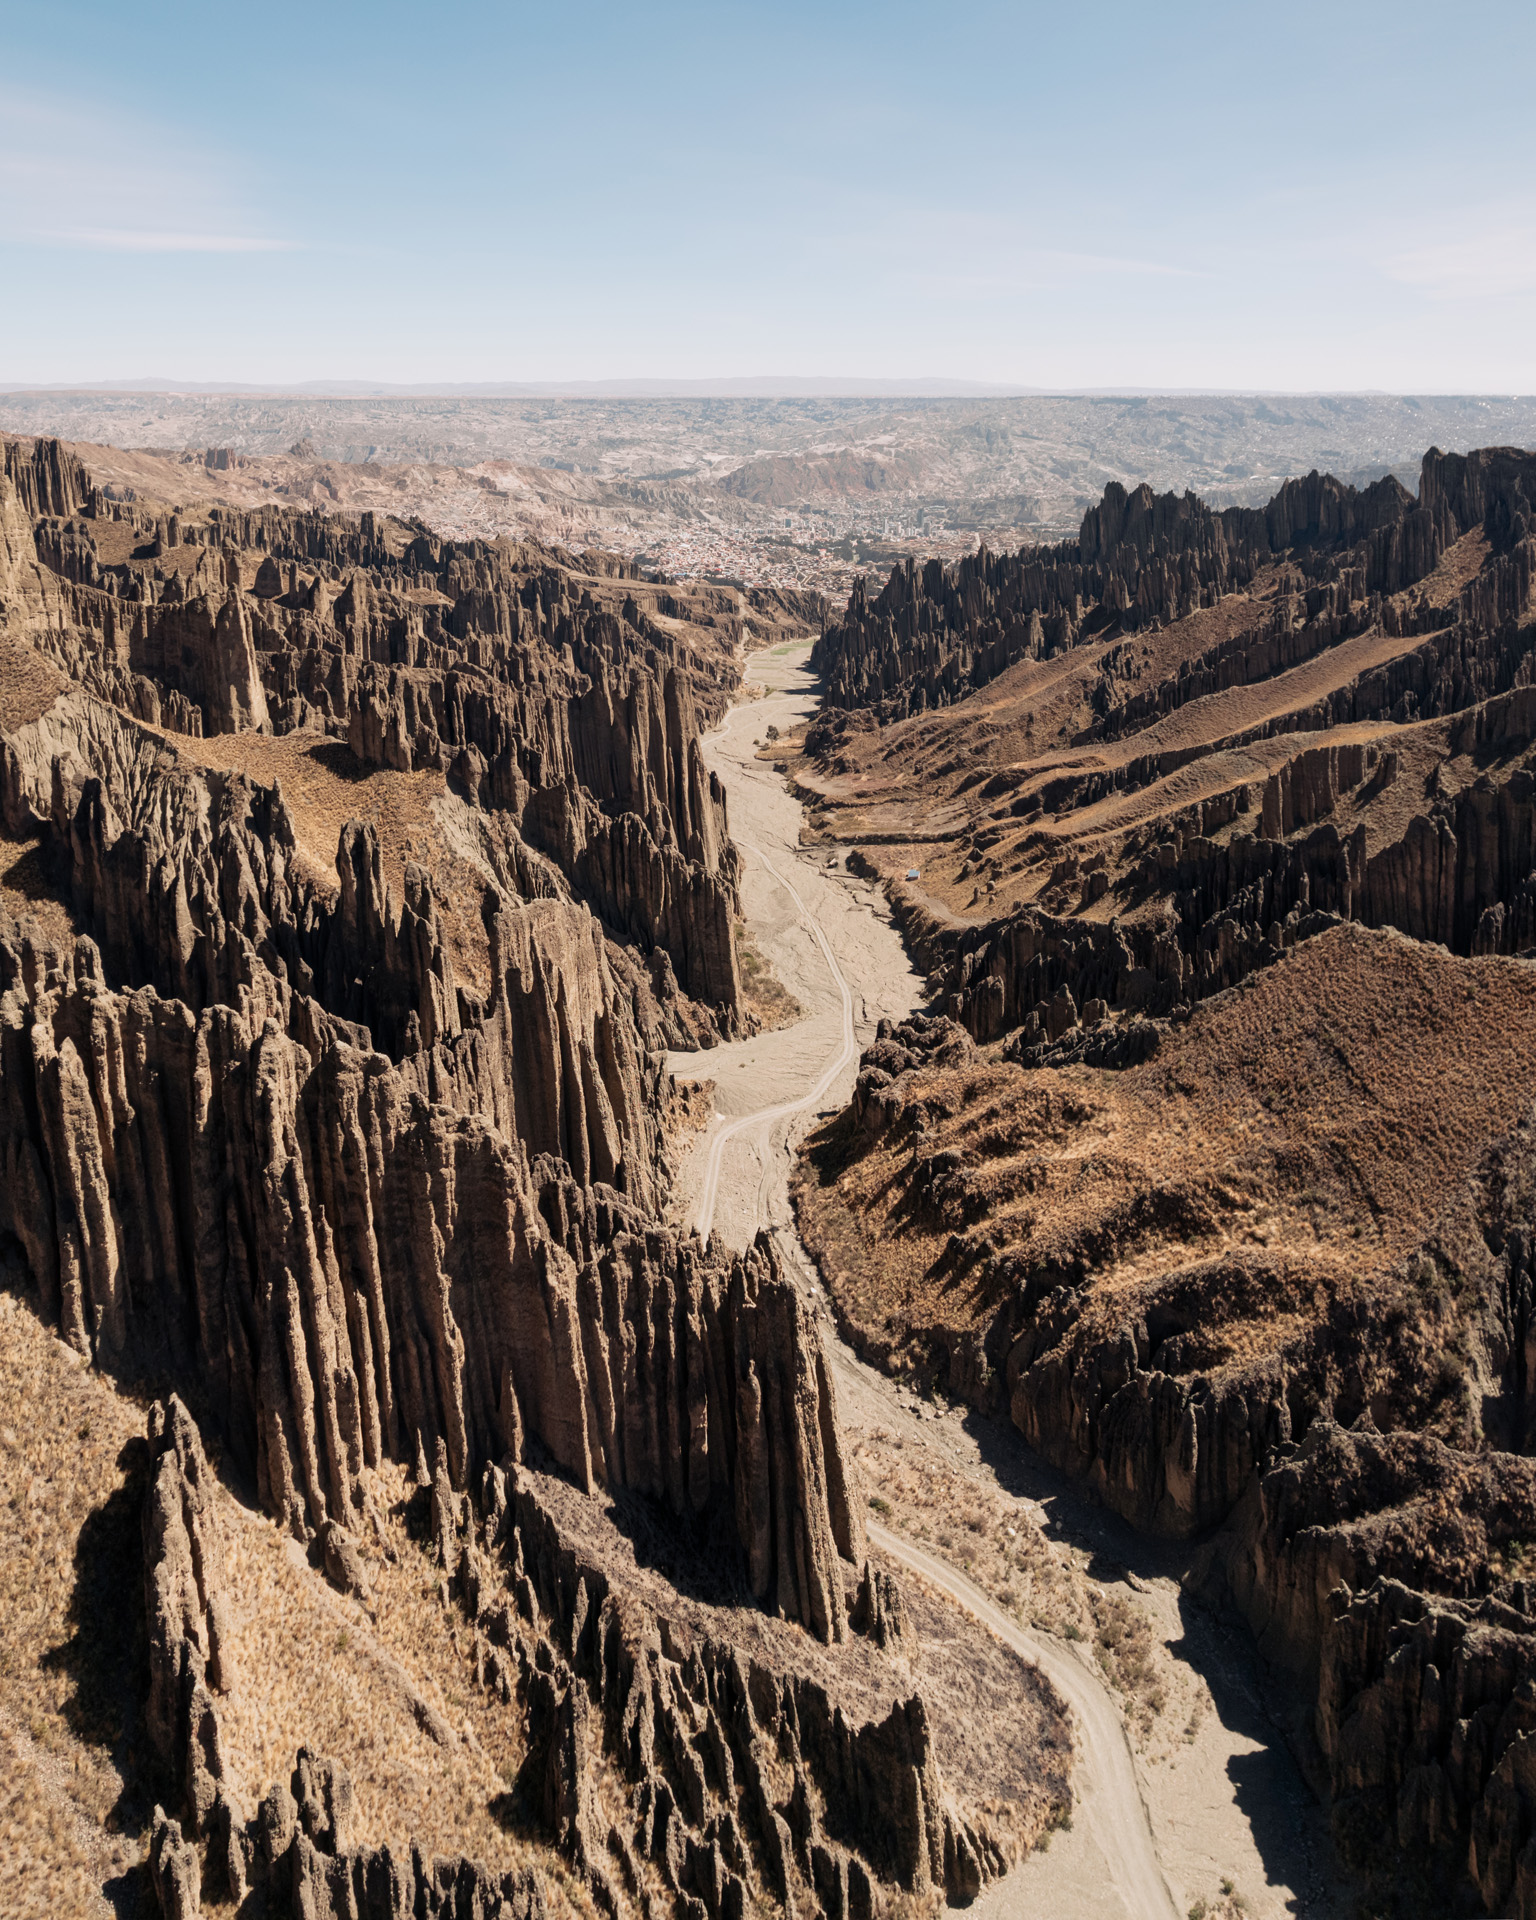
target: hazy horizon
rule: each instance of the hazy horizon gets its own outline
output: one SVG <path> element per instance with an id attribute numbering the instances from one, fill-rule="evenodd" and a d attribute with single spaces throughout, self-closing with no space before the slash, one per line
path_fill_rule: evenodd
<path id="1" fill-rule="evenodd" d="M 0 393 L 29 394 L 273 398 L 658 399 L 720 398 L 917 399 L 1354 398 L 1433 399 L 1536 398 L 1536 385 L 1530 394 L 1493 387 L 1414 391 L 1383 388 L 1314 388 L 1122 385 L 1050 388 L 998 382 L 757 376 L 711 379 L 646 378 L 579 381 L 509 382 L 383 382 L 315 380 L 274 383 L 227 381 L 182 381 L 166 377 L 0 383 Z"/>

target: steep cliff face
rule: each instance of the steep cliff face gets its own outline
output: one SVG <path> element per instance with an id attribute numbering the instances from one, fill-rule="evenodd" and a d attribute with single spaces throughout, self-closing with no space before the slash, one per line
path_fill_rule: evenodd
<path id="1" fill-rule="evenodd" d="M 1222 1529 L 1213 1574 L 1317 1701 L 1305 1733 L 1348 1860 L 1380 1865 L 1383 1833 L 1422 1864 L 1448 1904 L 1465 1867 L 1489 1912 L 1536 1912 L 1536 1780 L 1524 1761 L 1530 1664 L 1523 1558 L 1531 1495 L 1529 959 L 1536 941 L 1533 454 L 1425 455 L 1416 500 L 1388 481 L 1359 494 L 1315 475 L 1251 514 L 1111 488 L 1072 544 L 894 578 L 873 603 L 857 597 L 821 649 L 829 700 L 791 766 L 822 826 L 879 877 L 928 980 L 932 1017 L 888 1034 L 866 1055 L 852 1107 L 812 1150 L 799 1210 L 851 1330 L 874 1357 L 918 1361 L 964 1396 L 1008 1414 L 1034 1446 L 1142 1528 L 1195 1541 Z"/>
<path id="2" fill-rule="evenodd" d="M 1144 618 L 1100 577 L 1088 580 L 1076 639 L 1003 662 L 981 698 L 975 674 L 955 680 L 952 706 L 904 719 L 872 684 L 843 687 L 832 632 L 826 642 L 830 697 L 794 768 L 827 833 L 862 844 L 860 858 L 882 875 L 944 1010 L 984 1044 L 1011 1034 L 1024 1058 L 1098 1002 L 1111 1023 L 1175 1014 L 1237 982 L 1339 919 L 1398 930 L 1463 954 L 1520 953 L 1532 944 L 1531 750 L 1536 728 L 1530 489 L 1536 485 L 1536 455 L 1494 448 L 1467 456 L 1426 454 L 1417 503 L 1389 481 L 1359 497 L 1326 478 L 1288 484 L 1264 512 L 1210 513 L 1197 502 L 1106 495 L 1077 544 L 1092 557 L 1173 555 L 1214 571 L 1201 599 L 1162 602 Z M 944 607 L 957 647 L 981 632 L 960 581 L 935 578 L 927 608 Z M 1022 594 L 1046 562 L 1031 552 L 992 565 L 1002 589 Z M 898 637 L 885 645 L 881 673 L 905 673 L 910 651 Z"/>
<path id="3" fill-rule="evenodd" d="M 1313 1734 L 1333 1799 L 1335 1828 L 1347 1853 L 1364 1858 L 1385 1841 L 1420 1859 L 1464 1863 L 1488 1912 L 1527 1915 L 1536 1896 L 1528 1706 L 1536 1641 L 1524 1549 L 1536 1511 L 1536 1471 L 1529 1460 L 1505 1454 L 1472 1455 L 1411 1434 L 1348 1433 L 1323 1420 L 1252 1486 L 1224 1541 L 1228 1575 L 1269 1657 L 1316 1686 Z"/>
<path id="4" fill-rule="evenodd" d="M 929 1706 L 905 1667 L 873 1674 L 862 1509 L 815 1325 L 765 1239 L 737 1257 L 662 1225 L 670 1173 L 663 1046 L 742 1028 L 733 944 L 736 856 L 697 736 L 734 684 L 730 655 L 684 644 L 686 600 L 663 628 L 634 605 L 622 569 L 582 576 L 537 550 L 455 546 L 399 524 L 282 514 L 200 519 L 105 501 L 57 447 L 7 452 L 0 582 L 0 833 L 0 1272 L 61 1336 L 55 1352 L 122 1382 L 175 1383 L 152 1417 L 142 1485 L 149 1759 L 160 1786 L 145 1870 L 167 1917 L 218 1899 L 271 1915 L 544 1914 L 543 1864 L 558 1850 L 577 1910 L 736 1919 L 772 1899 L 841 1920 L 908 1894 L 969 1896 L 1027 1846 L 1065 1791 L 1056 1703 L 1017 1673 L 988 1710 L 1015 1715 L 1022 1683 L 1051 1756 L 1011 1821 L 966 1811 L 942 1781 Z M 425 1855 L 374 1781 L 291 1741 L 276 1758 L 248 1689 L 294 1693 L 280 1635 L 253 1631 L 247 1593 L 322 1577 L 351 1608 L 319 1641 L 325 1662 L 390 1605 L 397 1649 L 409 1652 L 422 1581 L 399 1572 L 424 1547 L 446 1606 L 426 1635 L 446 1673 L 467 1627 L 479 1652 L 475 1686 L 504 1705 L 521 1775 L 488 1827 L 483 1751 L 453 1789 L 461 1819 L 504 1865 Z M 469 1744 L 378 1647 L 370 1669 L 441 1755 Z M 707 1596 L 637 1566 L 625 1526 L 713 1576 Z M 231 1485 L 275 1520 L 290 1552 L 274 1571 L 232 1518 Z M 775 1651 L 771 1668 L 733 1651 L 763 1626 Z M 694 1621 L 691 1661 L 670 1637 L 681 1614 Z M 506 1826 L 530 1836 L 507 1869 Z M 397 1791 L 423 1817 L 411 1773 Z"/>
<path id="5" fill-rule="evenodd" d="M 953 703 L 1024 660 L 1038 660 L 1117 634 L 1129 635 L 1175 621 L 1252 586 L 1261 568 L 1283 555 L 1305 593 L 1315 648 L 1378 612 L 1382 598 L 1413 587 L 1433 570 L 1447 546 L 1480 525 L 1504 548 L 1527 538 L 1536 471 L 1532 456 L 1510 449 L 1485 449 L 1467 456 L 1427 453 L 1417 501 L 1390 476 L 1361 491 L 1318 473 L 1285 484 L 1266 508 L 1211 510 L 1191 494 L 1155 496 L 1145 484 L 1130 493 L 1112 481 L 1099 505 L 1086 514 L 1077 540 L 1000 557 L 985 550 L 947 570 L 938 562 L 898 569 L 875 598 L 857 587 L 842 620 L 828 627 L 813 657 L 831 707 L 872 709 L 885 722 Z"/>
<path id="6" fill-rule="evenodd" d="M 562 943 L 560 919 L 581 911 L 549 904 L 510 931 L 505 997 L 486 1028 L 395 1063 L 290 990 L 263 984 L 200 1011 L 154 991 L 112 992 L 94 944 L 82 938 L 71 956 L 40 950 L 11 924 L 2 937 L 6 1190 L 1 1228 L 23 1247 L 44 1308 L 75 1348 L 109 1368 L 165 1364 L 200 1389 L 264 1504 L 300 1539 L 363 1502 L 363 1469 L 445 1442 L 454 1483 L 532 1439 L 585 1487 L 641 1487 L 687 1517 L 716 1506 L 735 1517 L 755 1593 L 830 1639 L 847 1630 L 837 1558 L 857 1555 L 860 1532 L 813 1331 L 766 1249 L 731 1263 L 649 1225 L 652 1169 L 626 1180 L 625 1154 L 654 1134 L 653 1097 L 596 1005 L 581 1026 L 579 944 Z M 602 952 L 587 932 L 584 957 L 594 1000 Z"/>
<path id="7" fill-rule="evenodd" d="M 194 523 L 105 502 L 54 442 L 38 442 L 29 450 L 7 442 L 16 514 L 50 512 L 19 545 L 18 624 L 67 672 L 142 721 L 193 736 L 305 729 L 346 741 L 362 764 L 400 771 L 434 769 L 558 863 L 569 882 L 619 936 L 666 956 L 676 979 L 729 1033 L 740 1021 L 733 940 L 737 868 L 720 787 L 703 772 L 697 730 L 723 710 L 736 669 L 718 646 L 700 653 L 639 607 L 619 576 L 578 579 L 535 547 L 450 543 L 368 513 L 357 524 L 317 514 L 212 512 Z"/>
<path id="8" fill-rule="evenodd" d="M 939 1735 L 919 1694 L 870 1711 L 900 1672 L 871 1644 L 846 1674 L 782 1666 L 783 1645 L 751 1645 L 711 1633 L 712 1609 L 684 1599 L 659 1618 L 640 1569 L 565 1483 L 517 1466 L 486 1469 L 472 1499 L 454 1494 L 442 1458 L 432 1483 L 415 1494 L 426 1529 L 420 1546 L 436 1566 L 442 1630 L 474 1636 L 473 1688 L 517 1711 L 526 1726 L 513 1795 L 522 1823 L 561 1855 L 564 1884 L 610 1914 L 672 1901 L 680 1912 L 740 1917 L 761 1904 L 870 1917 L 894 1895 L 971 1897 L 1015 1858 L 1060 1789 L 1048 1766 L 1018 1804 L 992 1799 L 987 1815 L 961 1812 L 939 1769 Z M 143 1538 L 153 1704 L 170 1805 L 155 1809 L 149 1866 L 164 1913 L 175 1918 L 200 1911 L 201 1893 L 277 1915 L 485 1913 L 530 1920 L 545 1910 L 542 1878 L 365 1842 L 352 1780 L 344 1764 L 300 1746 L 289 1782 L 275 1781 L 252 1816 L 244 1808 L 238 1690 L 261 1679 L 229 1672 L 226 1641 L 220 1518 L 195 1427 L 175 1398 L 151 1412 L 152 1489 Z M 455 1733 L 427 1707 L 437 1741 L 452 1745 Z M 348 1541 L 339 1556 L 360 1567 L 359 1546 Z"/>
<path id="9" fill-rule="evenodd" d="M 358 1843 L 352 1781 L 344 1767 L 300 1748 L 289 1784 L 275 1782 L 252 1817 L 245 1814 L 221 1725 L 220 1700 L 236 1688 L 222 1621 L 227 1609 L 215 1480 L 188 1411 L 174 1396 L 151 1410 L 152 1483 L 144 1523 L 144 1576 L 149 1637 L 150 1697 L 147 1725 L 171 1792 L 172 1813 L 156 1805 L 150 1835 L 148 1878 L 165 1920 L 189 1920 L 202 1911 L 203 1896 L 274 1916 L 366 1915 L 395 1920 L 411 1914 L 474 1911 L 507 1920 L 538 1920 L 546 1911 L 542 1879 L 537 1873 L 495 1874 L 468 1859 L 426 1861 L 418 1848 L 368 1847 Z"/>
<path id="10" fill-rule="evenodd" d="M 0 458 L 6 480 L 12 485 L 22 509 L 31 521 L 43 518 L 69 518 L 84 508 L 95 508 L 98 494 L 81 460 L 55 439 L 41 438 L 31 442 L 5 441 Z"/>
<path id="11" fill-rule="evenodd" d="M 1397 779 L 1396 753 L 1375 743 L 1309 748 L 1244 790 L 1237 805 L 1202 805 L 1187 824 L 1159 823 L 1168 838 L 1125 843 L 1126 867 L 1116 886 L 1103 866 L 1073 874 L 1088 904 L 1105 903 L 1111 914 L 1076 915 L 1026 907 L 970 930 L 941 925 L 914 903 L 903 907 L 926 964 L 945 983 L 945 1009 L 983 1043 L 1022 1028 L 1019 1045 L 1028 1047 L 1048 1028 L 1050 1003 L 1065 992 L 1076 1010 L 1097 999 L 1114 1015 L 1165 1015 L 1226 988 L 1327 926 L 1346 920 L 1436 942 L 1459 954 L 1518 954 L 1536 943 L 1532 898 L 1536 843 L 1529 751 L 1536 711 L 1523 688 L 1441 729 L 1450 767 L 1414 807 L 1367 810 Z M 1479 731 L 1495 747 L 1478 752 Z M 1439 743 L 1420 734 L 1419 750 Z"/>
<path id="12" fill-rule="evenodd" d="M 735 1268 L 652 1228 L 665 1180 L 658 1073 L 620 957 L 580 893 L 613 910 L 621 889 L 582 886 L 603 832 L 636 852 L 640 895 L 728 1023 L 736 1005 L 723 800 L 701 777 L 692 679 L 676 665 L 653 681 L 622 620 L 567 608 L 563 663 L 535 638 L 518 654 L 518 602 L 498 591 L 518 570 L 499 551 L 468 558 L 416 536 L 403 559 L 407 578 L 446 574 L 470 633 L 497 630 L 501 673 L 412 670 L 404 683 L 439 719 L 434 757 L 482 762 L 464 797 L 484 814 L 493 851 L 502 799 L 516 815 L 481 894 L 484 972 L 460 983 L 429 870 L 407 860 L 399 893 L 388 882 L 374 825 L 343 823 L 331 882 L 307 865 L 281 788 L 184 759 L 166 734 L 109 702 L 111 667 L 144 669 L 156 693 L 201 694 L 202 734 L 270 728 L 252 637 L 281 642 L 233 553 L 204 546 L 193 573 L 219 559 L 221 598 L 186 598 L 177 570 L 127 571 L 145 613 L 127 636 L 78 626 L 57 633 L 18 609 L 21 632 L 98 689 L 71 693 L 0 736 L 0 801 L 8 834 L 33 839 L 79 937 L 49 945 L 29 918 L 0 927 L 5 1018 L 6 1223 L 70 1344 L 111 1367 L 165 1360 L 203 1391 L 266 1504 L 302 1537 L 360 1499 L 361 1470 L 444 1439 L 456 1482 L 528 1435 L 585 1484 L 641 1485 L 695 1514 L 717 1499 L 739 1512 L 756 1588 L 830 1636 L 843 1632 L 844 1598 L 828 1564 L 857 1545 L 833 1427 L 816 1378 L 782 1384 L 804 1337 L 770 1262 Z M 334 725 L 351 731 L 364 770 L 379 739 L 405 738 L 402 772 L 413 772 L 425 724 L 414 710 L 407 734 L 362 724 L 379 685 L 366 653 L 389 640 L 378 588 L 359 570 L 344 593 Z M 402 570 L 376 522 L 334 538 L 343 557 Z M 539 823 L 554 858 L 518 854 L 522 823 Z M 27 485 L 66 500 L 40 448 Z M 278 519 L 263 526 L 272 544 L 315 545 Z M 537 634 L 555 569 L 542 567 L 532 599 Z M 720 940 L 689 944 L 700 901 Z M 693 876 L 681 900 L 665 892 L 674 873 Z"/>

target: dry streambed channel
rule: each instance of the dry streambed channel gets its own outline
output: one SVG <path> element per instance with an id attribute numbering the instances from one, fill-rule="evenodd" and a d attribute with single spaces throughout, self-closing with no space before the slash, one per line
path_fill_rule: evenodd
<path id="1" fill-rule="evenodd" d="M 727 786 L 731 832 L 743 854 L 742 899 L 750 940 L 803 1012 L 791 1025 L 703 1053 L 670 1056 L 677 1077 L 714 1081 L 716 1114 L 681 1166 L 674 1203 L 678 1218 L 742 1247 L 765 1225 L 816 1308 L 823 1341 L 837 1368 L 841 1414 L 866 1482 L 872 1548 L 973 1615 L 1046 1674 L 1073 1711 L 1075 1757 L 1073 1822 L 973 1907 L 985 1919 L 1103 1920 L 1296 1915 L 1328 1920 L 1347 1911 L 1334 1881 L 1326 1823 L 1263 1704 L 1257 1658 L 1247 1635 L 1192 1604 L 1180 1583 L 1190 1550 L 1142 1539 L 1037 1460 L 1009 1424 L 917 1395 L 859 1361 L 839 1337 L 817 1273 L 796 1234 L 787 1188 L 792 1155 L 803 1132 L 850 1097 L 860 1055 L 881 1017 L 904 1018 L 922 995 L 878 887 L 848 872 L 840 849 L 802 847 L 803 810 L 757 746 L 809 719 L 818 698 L 802 646 L 755 654 L 747 662 L 747 695 L 704 742 L 705 758 Z"/>

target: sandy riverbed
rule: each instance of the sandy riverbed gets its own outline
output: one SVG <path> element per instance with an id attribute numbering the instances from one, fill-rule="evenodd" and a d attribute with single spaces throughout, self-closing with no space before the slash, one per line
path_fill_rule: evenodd
<path id="1" fill-rule="evenodd" d="M 694 1223 L 717 1135 L 730 1124 L 821 1092 L 793 1114 L 767 1114 L 732 1133 L 719 1159 L 718 1187 L 708 1222 L 733 1249 L 748 1245 L 760 1224 L 790 1224 L 786 1182 L 791 1148 L 819 1112 L 845 1105 L 856 1077 L 858 1056 L 884 1015 L 900 1019 L 919 1005 L 921 990 L 878 887 L 847 872 L 840 849 L 828 868 L 826 850 L 807 855 L 798 844 L 805 811 L 756 748 L 772 724 L 782 733 L 808 719 L 817 707 L 815 683 L 803 668 L 808 649 L 803 646 L 756 654 L 748 663 L 748 684 L 765 688 L 763 697 L 741 702 L 703 743 L 706 760 L 727 787 L 730 831 L 743 857 L 742 905 L 756 945 L 806 1014 L 792 1026 L 702 1053 L 673 1053 L 668 1063 L 676 1075 L 714 1079 L 719 1120 L 700 1140 L 681 1171 L 673 1203 L 679 1219 Z M 819 943 L 806 930 L 807 913 L 832 950 L 850 991 L 849 1008 Z"/>
<path id="2" fill-rule="evenodd" d="M 1261 1704 L 1256 1660 L 1245 1633 L 1223 1629 L 1182 1601 L 1179 1550 L 1141 1540 L 1035 1461 L 1014 1431 L 959 1409 L 929 1411 L 843 1348 L 821 1301 L 822 1336 L 837 1360 L 843 1424 L 852 1434 L 896 1424 L 911 1447 L 932 1449 L 935 1461 L 1017 1502 L 1021 1514 L 1147 1613 L 1187 1693 L 1205 1703 L 1176 1752 L 1132 1748 L 1118 1729 L 1119 1707 L 1089 1658 L 1024 1632 L 1048 1667 L 1066 1658 L 1082 1666 L 1078 1820 L 974 1906 L 988 1920 L 1028 1915 L 1057 1920 L 1135 1920 L 1185 1914 L 1200 1899 L 1220 1913 L 1222 1880 L 1234 1885 L 1253 1920 L 1332 1920 L 1347 1909 L 1332 1864 L 1325 1821 Z M 739 1248 L 764 1224 L 780 1232 L 793 1271 L 819 1300 L 820 1286 L 794 1232 L 786 1185 L 791 1152 L 818 1114 L 844 1105 L 879 1018 L 901 1018 L 920 1004 L 921 990 L 878 888 L 847 873 L 841 852 L 800 848 L 804 811 L 756 748 L 770 724 L 783 732 L 809 718 L 817 702 L 802 646 L 752 656 L 746 677 L 763 695 L 740 703 L 704 744 L 706 760 L 727 785 L 731 834 L 743 851 L 742 905 L 755 943 L 806 1014 L 791 1027 L 704 1053 L 671 1055 L 675 1074 L 716 1081 L 717 1118 L 692 1147 L 679 1174 L 672 1207 L 679 1222 L 699 1223 Z M 1145 1833 L 1148 1826 L 1168 1899 L 1152 1886 L 1129 1830 Z M 883 1545 L 921 1576 L 927 1551 L 894 1535 Z M 985 1617 L 986 1600 L 955 1573 L 948 1588 Z"/>

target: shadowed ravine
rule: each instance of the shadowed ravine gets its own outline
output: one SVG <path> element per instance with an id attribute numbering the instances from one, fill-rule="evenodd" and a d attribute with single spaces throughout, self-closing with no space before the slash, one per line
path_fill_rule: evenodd
<path id="1" fill-rule="evenodd" d="M 1148 1767 L 1134 1754 L 1117 1700 L 1091 1658 L 1053 1635 L 1030 1631 L 932 1550 L 871 1522 L 871 1540 L 913 1575 L 948 1595 L 1046 1673 L 1073 1708 L 1076 1754 L 1074 1823 L 977 1904 L 988 1915 L 1048 1913 L 1065 1919 L 1179 1914 L 1221 1876 L 1235 1879 L 1255 1915 L 1330 1914 L 1325 1827 L 1276 1730 L 1260 1707 L 1252 1649 L 1192 1614 L 1178 1587 L 1180 1552 L 1140 1540 L 1038 1462 L 1011 1427 L 959 1410 L 921 1420 L 897 1383 L 859 1361 L 836 1332 L 817 1273 L 795 1230 L 787 1190 L 793 1147 L 817 1114 L 846 1099 L 877 1020 L 905 1016 L 921 992 L 877 888 L 800 846 L 802 809 L 751 739 L 773 724 L 782 732 L 814 711 L 817 685 L 803 669 L 803 649 L 753 656 L 746 677 L 765 697 L 733 708 L 704 743 L 706 761 L 727 786 L 732 836 L 744 852 L 742 896 L 752 938 L 806 1012 L 793 1026 L 697 1055 L 672 1054 L 673 1072 L 714 1078 L 719 1116 L 681 1169 L 676 1206 L 706 1237 L 713 1229 L 731 1246 L 746 1245 L 760 1225 L 774 1230 L 790 1270 L 816 1304 L 823 1340 L 835 1361 L 843 1420 L 855 1432 L 882 1425 L 939 1451 L 948 1467 L 1014 1496 L 1053 1543 L 1093 1554 L 1092 1565 L 1148 1609 L 1158 1633 L 1173 1622 L 1174 1653 L 1208 1684 L 1215 1707 L 1177 1769 Z"/>

